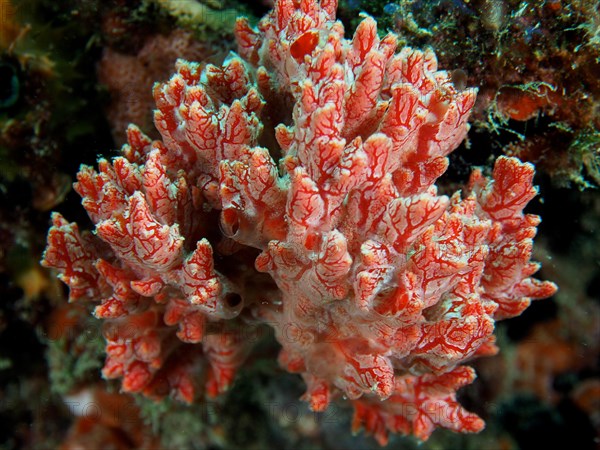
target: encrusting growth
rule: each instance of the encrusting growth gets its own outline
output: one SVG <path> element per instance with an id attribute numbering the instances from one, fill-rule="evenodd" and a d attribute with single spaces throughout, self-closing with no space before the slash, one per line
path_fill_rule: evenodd
<path id="1" fill-rule="evenodd" d="M 96 227 L 96 234 L 83 233 L 55 212 L 43 264 L 58 269 L 62 280 L 70 286 L 70 301 L 97 301 L 95 316 L 106 320 L 107 358 L 103 373 L 106 378 L 122 378 L 122 389 L 158 398 L 170 395 L 191 403 L 203 382 L 208 396 L 226 391 L 253 344 L 241 332 L 265 323 L 273 327 L 281 348 L 279 363 L 288 371 L 301 374 L 308 388 L 303 397 L 315 411 L 325 411 L 331 400 L 344 396 L 355 406 L 354 429 L 364 426 L 383 446 L 390 432 L 412 433 L 424 441 L 437 426 L 463 432 L 479 432 L 485 423 L 456 402 L 456 390 L 472 382 L 476 373 L 463 362 L 495 353 L 494 321 L 519 315 L 533 299 L 548 297 L 556 290 L 555 284 L 530 278 L 540 267 L 529 260 L 539 218 L 521 211 L 537 193 L 532 184 L 534 166 L 503 156 L 496 161 L 491 180 L 475 169 L 465 190 L 450 197 L 438 195 L 435 183 L 448 167 L 447 156 L 465 137 L 476 91 L 456 89 L 447 72 L 439 71 L 432 50 L 398 49 L 393 33 L 380 40 L 374 19 L 366 16 L 350 41 L 344 38 L 342 24 L 335 20 L 336 0 L 280 0 L 255 30 L 240 18 L 235 29 L 239 50 L 218 67 L 179 61 L 172 79 L 155 87 L 155 123 L 163 141 L 152 141 L 132 124 L 121 157 L 99 161 L 98 170 L 82 165 L 75 188 Z"/>

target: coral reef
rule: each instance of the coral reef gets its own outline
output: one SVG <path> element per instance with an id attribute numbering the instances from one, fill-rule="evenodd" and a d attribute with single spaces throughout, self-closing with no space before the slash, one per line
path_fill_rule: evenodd
<path id="1" fill-rule="evenodd" d="M 377 444 L 366 433 L 350 433 L 355 405 L 334 396 L 325 412 L 311 412 L 308 403 L 299 399 L 307 387 L 300 375 L 287 372 L 277 364 L 280 350 L 272 327 L 246 315 L 228 323 L 229 330 L 254 343 L 229 390 L 213 399 L 202 396 L 208 365 L 199 368 L 197 395 L 192 405 L 165 398 L 158 403 L 139 394 L 119 393 L 121 380 L 102 380 L 101 369 L 106 355 L 103 331 L 111 320 L 98 320 L 91 314 L 98 302 L 67 302 L 68 292 L 52 271 L 38 265 L 46 240 L 50 208 L 87 228 L 92 225 L 71 185 L 80 164 L 94 164 L 99 150 L 107 160 L 116 155 L 111 131 L 119 146 L 126 128 L 108 123 L 106 114 L 125 113 L 132 101 L 146 99 L 138 125 L 155 140 L 160 134 L 147 122 L 154 107 L 151 92 L 153 79 L 165 81 L 172 70 L 171 59 L 165 65 L 141 51 L 148 44 L 184 43 L 178 48 L 187 59 L 186 48 L 226 49 L 224 53 L 198 63 L 220 65 L 227 51 L 235 47 L 232 29 L 211 30 L 199 17 L 174 17 L 155 0 L 18 0 L 0 0 L 0 73 L 6 82 L 0 96 L 0 377 L 0 448 L 5 449 L 34 448 L 161 448 L 165 449 L 300 448 L 323 449 L 376 448 Z M 387 447 L 402 450 L 560 447 L 596 450 L 600 432 L 597 385 L 600 378 L 600 272 L 598 266 L 600 243 L 600 197 L 596 189 L 580 189 L 597 183 L 597 106 L 598 8 L 593 0 L 533 2 L 509 1 L 341 1 L 337 14 L 348 30 L 355 30 L 362 9 L 377 19 L 380 39 L 388 28 L 397 33 L 400 46 L 433 47 L 441 67 L 446 68 L 457 90 L 476 85 L 480 91 L 470 117 L 469 137 L 450 155 L 448 170 L 435 183 L 446 196 L 462 188 L 475 165 L 489 177 L 494 159 L 503 154 L 535 162 L 540 195 L 531 201 L 525 211 L 541 217 L 533 258 L 544 263 L 539 277 L 555 281 L 561 288 L 551 301 L 535 302 L 517 318 L 494 323 L 499 355 L 469 361 L 478 378 L 455 395 L 462 406 L 485 420 L 486 428 L 477 434 L 463 434 L 439 429 L 425 442 L 392 434 Z M 141 70 L 148 87 L 124 95 L 96 77 L 104 54 L 126 59 L 132 70 Z M 280 157 L 271 130 L 280 121 L 290 126 L 292 103 L 273 104 L 270 97 L 260 118 L 265 127 L 258 143 L 272 151 L 275 162 Z M 233 9 L 259 17 L 274 5 L 272 1 L 198 0 L 213 10 Z M 215 268 L 220 274 L 231 259 L 219 249 L 218 211 L 213 211 L 206 236 L 215 250 Z M 162 73 L 146 75 L 137 56 Z M 204 333 L 211 334 L 225 323 L 207 322 Z M 285 337 L 304 332 L 308 328 L 286 327 Z M 245 247 L 249 267 L 258 254 Z"/>
<path id="2" fill-rule="evenodd" d="M 472 382 L 476 373 L 462 363 L 497 352 L 493 335 L 495 321 L 519 315 L 533 299 L 552 296 L 556 285 L 530 278 L 540 267 L 529 260 L 539 218 L 522 210 L 535 195 L 533 166 L 505 156 L 498 159 L 490 179 L 476 169 L 464 191 L 448 197 L 437 194 L 436 180 L 448 169 L 448 155 L 464 140 L 476 91 L 455 85 L 449 72 L 439 71 L 434 53 L 405 48 L 396 54 L 396 35 L 378 38 L 375 20 L 367 16 L 359 25 L 352 40 L 344 40 L 342 23 L 335 21 L 336 1 L 280 0 L 254 31 L 246 20 L 237 20 L 236 33 L 240 56 L 231 56 L 219 67 L 178 61 L 177 72 L 168 82 L 155 85 L 155 124 L 163 140 L 153 141 L 131 125 L 121 157 L 99 161 L 98 170 L 83 165 L 75 187 L 95 227 L 95 235 L 83 232 L 55 212 L 42 264 L 57 269 L 70 290 L 70 301 L 98 301 L 93 314 L 104 319 L 107 357 L 103 371 L 105 378 L 122 378 L 122 389 L 160 399 L 167 395 L 191 403 L 204 389 L 210 397 L 226 392 L 251 349 L 253 330 L 263 323 L 273 327 L 281 349 L 278 362 L 288 371 L 301 374 L 308 388 L 303 397 L 314 411 L 324 411 L 332 400 L 344 395 L 354 405 L 354 429 L 363 426 L 385 445 L 389 432 L 411 433 L 425 441 L 437 426 L 470 433 L 483 429 L 483 421 L 456 402 L 456 390 Z"/>
<path id="3" fill-rule="evenodd" d="M 137 54 L 133 55 L 122 53 L 109 47 L 105 48 L 98 66 L 98 77 L 100 82 L 107 87 L 111 98 L 107 110 L 107 117 L 110 122 L 114 140 L 119 146 L 126 141 L 125 130 L 130 123 L 135 123 L 148 130 L 152 127 L 154 100 L 152 94 L 153 83 L 166 81 L 171 75 L 172 68 L 178 58 L 182 58 L 196 61 L 205 61 L 215 53 L 216 49 L 198 42 L 191 33 L 180 29 L 176 29 L 166 36 L 160 35 L 152 35 L 148 37 Z"/>
<path id="4" fill-rule="evenodd" d="M 469 2 L 438 0 L 427 2 L 416 0 L 390 1 L 344 1 L 341 10 L 348 22 L 353 22 L 359 10 L 384 18 L 384 26 L 394 30 L 408 45 L 434 47 L 442 65 L 464 69 L 455 71 L 454 77 L 480 88 L 473 115 L 474 128 L 470 137 L 476 144 L 475 149 L 488 148 L 495 154 L 504 152 L 535 163 L 538 169 L 549 174 L 557 185 L 573 184 L 580 188 L 598 185 L 600 126 L 599 118 L 600 85 L 596 74 L 600 69 L 599 35 L 600 13 L 597 2 L 590 0 L 532 2 L 513 0 L 477 0 Z"/>

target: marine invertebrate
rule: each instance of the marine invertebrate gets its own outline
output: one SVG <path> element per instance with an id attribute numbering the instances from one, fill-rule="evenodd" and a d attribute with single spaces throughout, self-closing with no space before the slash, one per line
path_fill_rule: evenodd
<path id="1" fill-rule="evenodd" d="M 98 65 L 98 80 L 107 87 L 111 95 L 111 100 L 107 110 L 107 117 L 111 125 L 114 140 L 119 144 L 123 144 L 126 138 L 125 131 L 129 123 L 136 123 L 139 127 L 144 128 L 151 126 L 154 101 L 152 94 L 152 87 L 155 82 L 164 81 L 170 77 L 173 65 L 178 58 L 182 58 L 190 60 L 205 60 L 217 51 L 195 39 L 191 33 L 177 28 L 167 36 L 159 35 L 153 35 L 144 40 L 144 44 L 135 56 L 121 53 L 110 48 L 105 48 L 102 58 Z"/>
<path id="2" fill-rule="evenodd" d="M 191 402 L 202 380 L 209 395 L 217 395 L 228 388 L 252 343 L 241 331 L 265 322 L 273 327 L 282 349 L 278 360 L 289 371 L 301 374 L 308 388 L 304 397 L 315 411 L 324 411 L 332 399 L 343 394 L 355 404 L 355 428 L 363 424 L 384 445 L 388 429 L 427 438 L 437 425 L 468 433 L 482 429 L 483 421 L 457 404 L 455 390 L 474 380 L 474 371 L 461 363 L 473 358 L 494 353 L 494 321 L 521 314 L 532 299 L 551 296 L 556 286 L 530 278 L 540 266 L 529 261 L 538 218 L 521 212 L 537 191 L 532 185 L 533 166 L 505 156 L 497 161 L 491 181 L 476 169 L 464 194 L 438 195 L 435 182 L 448 166 L 447 156 L 465 137 L 476 91 L 455 89 L 447 72 L 439 71 L 434 53 L 406 48 L 396 54 L 396 36 L 378 37 L 375 20 L 366 16 L 351 40 L 345 40 L 343 26 L 335 20 L 336 0 L 280 0 L 254 31 L 243 18 L 235 25 L 240 56 L 232 55 L 219 67 L 178 61 L 176 75 L 153 90 L 157 106 L 154 122 L 163 139 L 153 142 L 132 125 L 121 157 L 99 161 L 98 170 L 82 166 L 75 188 L 96 227 L 96 236 L 79 232 L 76 226 L 55 213 L 43 264 L 59 269 L 73 300 L 99 300 L 95 315 L 106 320 L 107 359 L 103 372 L 107 378 L 123 377 L 123 389 L 158 397 L 170 394 Z"/>

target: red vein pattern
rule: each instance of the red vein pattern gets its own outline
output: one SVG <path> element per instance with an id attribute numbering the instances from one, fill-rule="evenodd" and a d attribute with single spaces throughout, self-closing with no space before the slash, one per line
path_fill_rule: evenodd
<path id="1" fill-rule="evenodd" d="M 122 389 L 159 399 L 167 395 L 189 402 L 202 395 L 215 396 L 227 390 L 253 345 L 244 333 L 266 323 L 273 327 L 281 348 L 279 361 L 284 369 L 302 375 L 308 390 L 303 397 L 315 411 L 324 411 L 331 401 L 345 397 L 355 406 L 354 430 L 364 427 L 384 446 L 390 432 L 410 433 L 425 441 L 437 426 L 463 432 L 478 432 L 485 423 L 456 402 L 456 390 L 472 382 L 476 373 L 463 363 L 495 352 L 494 321 L 519 315 L 532 300 L 552 296 L 557 286 L 531 278 L 540 265 L 529 261 L 539 218 L 522 212 L 537 191 L 532 184 L 534 168 L 513 158 L 499 157 L 489 180 L 476 168 L 466 188 L 450 197 L 438 195 L 435 183 L 448 167 L 448 155 L 464 140 L 477 91 L 456 89 L 447 72 L 438 70 L 434 52 L 404 48 L 397 52 L 397 36 L 378 37 L 376 20 L 365 16 L 351 40 L 345 39 L 342 24 L 335 20 L 336 0 L 280 0 L 254 30 L 245 19 L 239 19 L 235 29 L 239 50 L 219 67 L 179 61 L 170 81 L 155 86 L 155 124 L 163 139 L 153 142 L 132 124 L 121 157 L 99 161 L 98 170 L 82 165 L 75 188 L 96 227 L 95 234 L 84 233 L 55 213 L 42 264 L 56 269 L 70 289 L 70 301 L 96 301 L 95 315 L 106 321 L 107 358 L 103 373 L 106 378 L 122 378 Z"/>

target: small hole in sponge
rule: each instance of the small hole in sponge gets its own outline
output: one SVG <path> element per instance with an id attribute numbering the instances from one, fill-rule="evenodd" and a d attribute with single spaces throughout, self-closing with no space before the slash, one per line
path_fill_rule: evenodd
<path id="1" fill-rule="evenodd" d="M 225 209 L 222 213 L 221 218 L 222 230 L 224 234 L 228 237 L 232 237 L 236 235 L 239 230 L 239 218 L 237 213 L 232 209 Z"/>
<path id="2" fill-rule="evenodd" d="M 225 295 L 224 300 L 228 307 L 230 308 L 234 308 L 238 306 L 242 302 L 242 298 L 239 294 L 235 293 L 229 293 Z"/>

